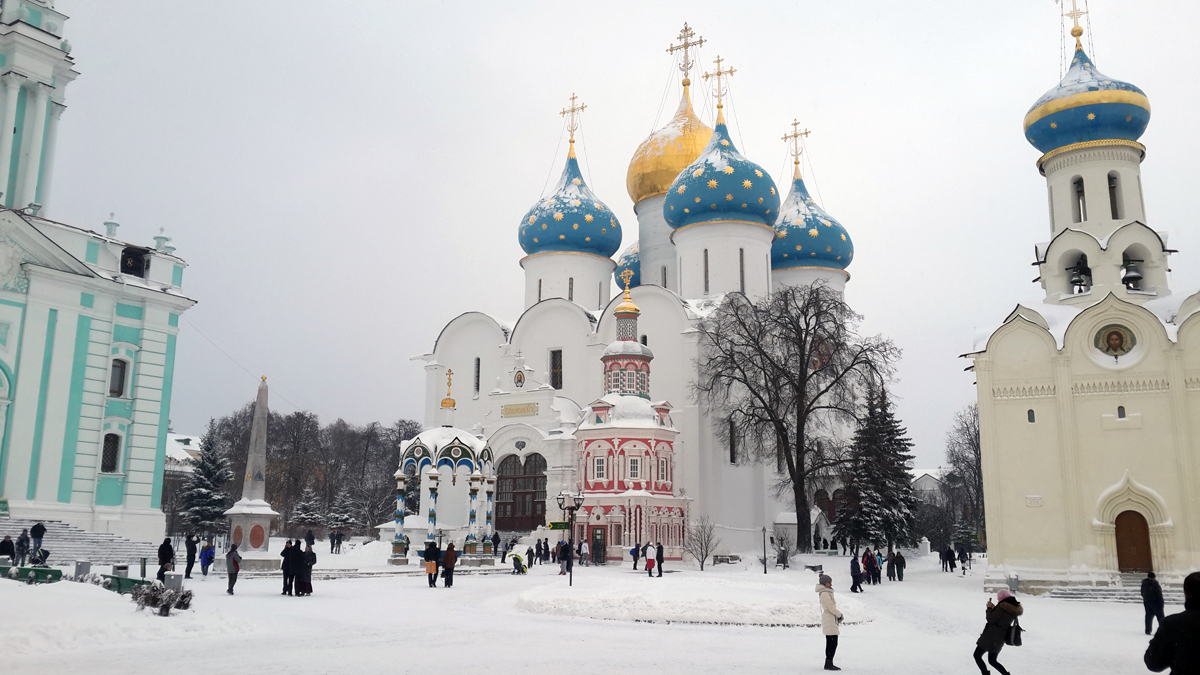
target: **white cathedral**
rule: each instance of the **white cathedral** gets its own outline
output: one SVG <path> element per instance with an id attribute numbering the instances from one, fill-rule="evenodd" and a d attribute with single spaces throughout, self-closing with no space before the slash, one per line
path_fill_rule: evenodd
<path id="1" fill-rule="evenodd" d="M 1034 103 L 1024 120 L 1025 137 L 1042 154 L 1036 165 L 1048 184 L 1049 240 L 1035 245 L 1035 262 L 1045 297 L 1038 303 L 1019 305 L 968 354 L 976 377 L 982 449 L 990 585 L 998 586 L 1015 577 L 1023 588 L 1070 583 L 1112 583 L 1117 573 L 1154 571 L 1172 578 L 1200 565 L 1200 293 L 1174 293 L 1169 282 L 1171 249 L 1166 234 L 1147 225 L 1140 170 L 1147 149 L 1138 142 L 1150 119 L 1149 99 L 1138 87 L 1100 73 L 1078 42 L 1082 32 L 1076 16 L 1074 54 L 1064 79 Z"/>
<path id="2" fill-rule="evenodd" d="M 639 235 L 614 262 L 624 231 L 613 213 L 583 181 L 574 151 L 575 104 L 567 112 L 571 148 L 559 183 L 518 221 L 516 234 L 526 255 L 519 261 L 525 275 L 524 312 L 513 321 L 474 311 L 458 315 L 441 330 L 430 353 L 419 357 L 427 370 L 425 432 L 403 445 L 399 478 L 422 481 L 421 518 L 397 519 L 415 544 L 441 530 L 471 543 L 493 531 L 526 533 L 562 517 L 554 496 L 563 492 L 584 495 L 573 537 L 617 560 L 636 542 L 662 541 L 668 558 L 680 559 L 683 532 L 689 522 L 707 515 L 729 553 L 755 549 L 776 523 L 795 522 L 794 506 L 772 497 L 773 469 L 747 461 L 736 445 L 717 441 L 721 423 L 689 390 L 702 344 L 695 325 L 729 293 L 740 292 L 755 300 L 782 286 L 823 280 L 841 293 L 854 252 L 847 230 L 812 201 L 799 172 L 799 146 L 793 146 L 796 168 L 786 200 L 767 171 L 738 152 L 725 125 L 722 100 L 728 71 L 715 70 L 716 120 L 712 129 L 698 118 L 690 101 L 689 49 L 700 42 L 686 26 L 675 49 L 683 50 L 682 99 L 673 118 L 636 148 L 627 172 L 627 187 L 638 219 Z M 611 298 L 613 277 L 628 292 Z M 486 504 L 487 516 L 477 517 L 477 505 Z"/>

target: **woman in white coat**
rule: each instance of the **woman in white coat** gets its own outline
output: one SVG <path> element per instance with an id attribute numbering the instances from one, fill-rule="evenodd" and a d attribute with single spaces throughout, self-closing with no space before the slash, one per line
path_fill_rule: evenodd
<path id="1" fill-rule="evenodd" d="M 843 619 L 843 614 L 837 609 L 832 586 L 832 578 L 827 575 L 823 574 L 819 578 L 819 583 L 816 588 L 822 608 L 822 626 L 823 632 L 826 637 L 826 657 L 824 669 L 834 671 L 841 670 L 832 662 L 838 645 L 839 625 Z"/>

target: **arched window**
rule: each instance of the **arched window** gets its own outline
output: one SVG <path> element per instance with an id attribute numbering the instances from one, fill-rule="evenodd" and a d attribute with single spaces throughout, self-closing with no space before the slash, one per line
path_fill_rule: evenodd
<path id="1" fill-rule="evenodd" d="M 740 291 L 745 294 L 745 262 L 744 249 L 739 247 L 739 269 Z"/>
<path id="2" fill-rule="evenodd" d="M 709 293 L 709 256 L 708 249 L 703 249 L 703 264 L 704 286 L 704 292 L 705 294 Z"/>
<path id="3" fill-rule="evenodd" d="M 568 300 L 573 302 L 573 289 L 574 287 L 573 278 L 569 278 L 568 293 Z"/>
<path id="4" fill-rule="evenodd" d="M 667 286 L 667 270 L 666 266 L 661 266 L 661 284 L 665 289 Z"/>
<path id="5" fill-rule="evenodd" d="M 1119 419 L 1126 419 L 1126 411 L 1124 406 L 1118 406 L 1117 411 L 1117 415 Z"/>
<path id="6" fill-rule="evenodd" d="M 114 359 L 111 364 L 109 397 L 121 397 L 125 395 L 126 383 L 126 376 L 128 363 L 122 359 Z"/>
<path id="7" fill-rule="evenodd" d="M 1034 410 L 1030 409 L 1027 412 L 1027 417 L 1028 423 L 1032 424 L 1035 423 L 1036 419 Z"/>
<path id="8" fill-rule="evenodd" d="M 1113 220 L 1118 220 L 1124 217 L 1123 202 L 1120 187 L 1120 176 L 1118 172 L 1113 171 L 1108 174 L 1108 187 L 1111 216 Z"/>
<path id="9" fill-rule="evenodd" d="M 118 470 L 120 451 L 121 437 L 116 434 L 105 434 L 103 441 L 101 464 L 101 473 L 116 473 Z"/>
<path id="10" fill-rule="evenodd" d="M 1082 177 L 1076 176 L 1072 181 L 1072 201 L 1073 219 L 1075 223 L 1080 223 L 1087 220 L 1087 215 L 1084 182 Z"/>

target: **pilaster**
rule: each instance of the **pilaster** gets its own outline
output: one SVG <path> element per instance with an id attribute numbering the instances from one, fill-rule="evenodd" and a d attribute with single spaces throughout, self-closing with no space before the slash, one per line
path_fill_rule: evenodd
<path id="1" fill-rule="evenodd" d="M 1056 405 L 1059 417 L 1058 432 L 1060 462 L 1062 470 L 1063 490 L 1067 523 L 1068 546 L 1072 564 L 1081 564 L 1085 562 L 1079 558 L 1083 549 L 1082 530 L 1084 526 L 1079 490 L 1079 476 L 1077 464 L 1077 445 L 1078 431 L 1073 396 L 1071 374 L 1071 357 L 1057 354 L 1053 359 L 1056 390 Z"/>

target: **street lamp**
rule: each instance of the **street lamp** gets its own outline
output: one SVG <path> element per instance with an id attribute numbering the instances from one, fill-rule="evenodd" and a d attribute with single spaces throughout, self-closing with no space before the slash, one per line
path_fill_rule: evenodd
<path id="1" fill-rule="evenodd" d="M 573 540 L 576 512 L 580 509 L 584 502 L 584 495 L 580 492 L 572 495 L 564 491 L 557 495 L 556 499 L 561 510 L 570 514 L 569 523 L 569 531 L 570 535 L 567 541 L 567 545 L 569 549 L 568 554 L 569 586 L 573 586 L 573 569 L 574 565 L 573 560 L 574 553 Z"/>

